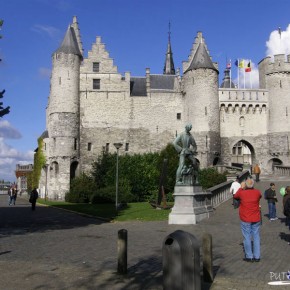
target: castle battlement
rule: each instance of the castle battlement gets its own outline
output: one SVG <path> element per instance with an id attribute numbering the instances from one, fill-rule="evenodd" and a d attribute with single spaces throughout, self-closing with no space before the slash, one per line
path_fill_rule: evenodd
<path id="1" fill-rule="evenodd" d="M 219 91 L 219 100 L 220 102 L 241 103 L 247 102 L 248 103 L 267 103 L 268 101 L 268 91 L 259 89 L 260 90 L 254 89 L 232 89 L 220 88 Z"/>
<path id="2" fill-rule="evenodd" d="M 290 73 L 290 55 L 280 54 L 276 55 L 275 54 L 273 58 L 269 56 L 265 58 L 259 62 L 259 70 L 263 69 L 264 74 L 283 73 Z"/>

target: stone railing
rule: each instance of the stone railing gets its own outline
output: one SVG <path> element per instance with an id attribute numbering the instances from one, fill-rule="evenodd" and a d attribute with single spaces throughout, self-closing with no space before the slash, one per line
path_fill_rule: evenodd
<path id="1" fill-rule="evenodd" d="M 274 167 L 274 173 L 275 175 L 286 176 L 290 176 L 290 166 L 276 165 Z"/>
<path id="2" fill-rule="evenodd" d="M 233 181 L 227 181 L 215 186 L 208 189 L 206 190 L 211 193 L 211 204 L 213 208 L 215 208 L 224 202 L 230 199 L 232 196 L 230 192 L 230 188 Z M 244 181 L 250 174 L 251 173 L 247 170 L 245 171 L 244 171 L 238 175 L 239 181 L 240 182 Z"/>

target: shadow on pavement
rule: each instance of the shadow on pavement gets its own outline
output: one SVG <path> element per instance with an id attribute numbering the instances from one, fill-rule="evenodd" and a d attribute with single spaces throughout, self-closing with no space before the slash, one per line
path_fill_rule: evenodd
<path id="1" fill-rule="evenodd" d="M 85 217 L 75 213 L 49 207 L 41 206 L 37 206 L 35 211 L 32 211 L 30 205 L 25 200 L 23 201 L 19 199 L 15 206 L 4 206 L 0 202 L 0 238 L 9 235 L 18 235 L 25 234 L 29 232 L 43 232 L 51 230 L 68 229 L 92 225 L 98 225 L 105 222 L 94 218 Z"/>

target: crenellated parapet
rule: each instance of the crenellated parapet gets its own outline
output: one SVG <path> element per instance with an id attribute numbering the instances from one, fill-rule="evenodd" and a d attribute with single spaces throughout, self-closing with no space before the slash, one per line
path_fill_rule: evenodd
<path id="1" fill-rule="evenodd" d="M 261 60 L 259 64 L 259 76 L 260 88 L 263 89 L 267 88 L 266 80 L 265 79 L 266 75 L 282 74 L 290 74 L 290 55 L 280 54 L 276 55 L 275 54 L 273 58 L 269 56 Z"/>
<path id="2" fill-rule="evenodd" d="M 223 102 L 227 103 L 229 102 L 234 103 L 232 102 L 242 103 L 240 102 L 261 103 L 267 103 L 268 101 L 268 91 L 259 89 L 260 90 L 254 89 L 234 89 L 220 88 L 219 91 L 219 99 L 220 103 Z"/>

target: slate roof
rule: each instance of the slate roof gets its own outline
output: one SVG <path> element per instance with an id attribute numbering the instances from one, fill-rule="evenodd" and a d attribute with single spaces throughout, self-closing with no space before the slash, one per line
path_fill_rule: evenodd
<path id="1" fill-rule="evenodd" d="M 190 65 L 186 71 L 193 70 L 201 68 L 205 68 L 212 69 L 218 72 L 218 71 L 213 64 L 213 63 L 208 53 L 204 43 L 202 42 L 201 42 L 198 47 L 196 52 L 192 60 Z"/>
<path id="2" fill-rule="evenodd" d="M 60 47 L 55 51 L 55 53 L 59 53 L 61 52 L 67 54 L 73 54 L 82 57 L 82 55 L 79 49 L 77 40 L 74 29 L 72 27 L 68 27 L 68 29 L 66 33 L 62 43 Z"/>
<path id="3" fill-rule="evenodd" d="M 172 90 L 174 89 L 174 85 L 175 75 L 150 75 L 150 81 L 151 89 L 168 90 Z"/>
<path id="4" fill-rule="evenodd" d="M 145 96 L 147 95 L 146 90 L 146 78 L 144 77 L 131 77 L 130 82 L 130 95 L 137 96 Z"/>
<path id="5" fill-rule="evenodd" d="M 174 89 L 174 85 L 175 75 L 150 75 L 150 86 L 151 90 L 172 90 Z M 146 90 L 146 77 L 131 77 L 130 82 L 130 95 L 133 96 L 145 96 L 147 95 Z"/>

